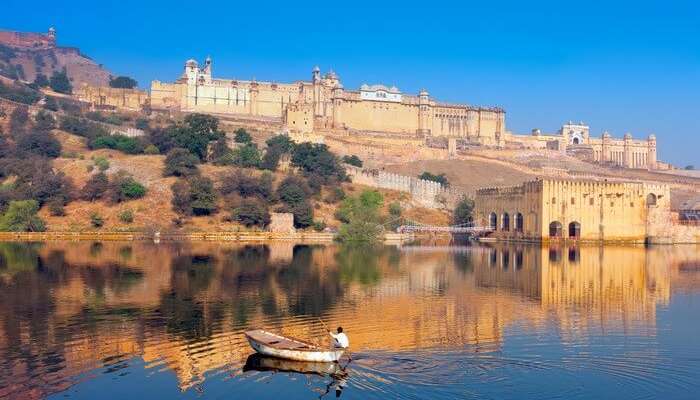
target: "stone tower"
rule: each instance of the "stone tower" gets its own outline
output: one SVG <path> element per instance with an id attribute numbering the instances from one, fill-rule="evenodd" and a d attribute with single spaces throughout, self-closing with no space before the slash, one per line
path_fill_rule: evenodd
<path id="1" fill-rule="evenodd" d="M 424 89 L 419 92 L 419 125 L 418 134 L 426 136 L 430 135 L 429 120 L 431 109 L 429 97 L 429 93 Z"/>
<path id="2" fill-rule="evenodd" d="M 611 136 L 609 132 L 605 131 L 602 135 L 602 142 L 601 151 L 600 162 L 604 163 L 610 161 L 609 152 L 609 148 L 610 144 Z"/>
<path id="3" fill-rule="evenodd" d="M 313 104 L 313 111 L 314 117 L 321 115 L 321 77 L 320 68 L 317 66 L 315 66 L 312 71 L 312 79 L 313 91 L 312 95 L 313 99 L 312 98 Z"/>
<path id="4" fill-rule="evenodd" d="M 342 96 L 343 92 L 343 88 L 342 84 L 338 83 L 332 90 L 332 98 L 333 110 L 332 117 L 333 119 L 332 124 L 334 128 L 342 128 L 341 115 L 341 108 L 343 100 Z"/>
<path id="5" fill-rule="evenodd" d="M 626 168 L 632 168 L 633 164 L 632 157 L 633 148 L 632 150 L 632 135 L 626 132 L 623 138 L 624 142 L 623 159 L 623 166 Z"/>
<path id="6" fill-rule="evenodd" d="M 649 169 L 656 169 L 657 155 L 656 138 L 654 134 L 650 134 L 647 140 L 648 144 L 647 165 Z"/>
<path id="7" fill-rule="evenodd" d="M 54 27 L 50 27 L 48 30 L 47 36 L 52 43 L 55 44 L 56 40 L 56 31 Z"/>

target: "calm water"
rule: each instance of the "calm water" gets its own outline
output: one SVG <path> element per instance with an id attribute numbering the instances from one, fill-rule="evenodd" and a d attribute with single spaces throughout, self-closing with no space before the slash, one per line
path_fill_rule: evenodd
<path id="1" fill-rule="evenodd" d="M 0 244 L 0 398 L 206 398 L 334 398 L 338 387 L 342 398 L 450 398 L 504 399 L 647 398 L 696 399 L 700 380 L 700 247 L 617 247 L 547 248 L 518 246 L 386 247 L 375 249 L 348 249 L 332 246 L 205 244 L 83 243 Z M 352 362 L 330 367 L 254 358 L 241 333 L 256 326 L 316 340 L 324 336 L 319 317 L 333 327 L 342 324 L 352 341 Z"/>

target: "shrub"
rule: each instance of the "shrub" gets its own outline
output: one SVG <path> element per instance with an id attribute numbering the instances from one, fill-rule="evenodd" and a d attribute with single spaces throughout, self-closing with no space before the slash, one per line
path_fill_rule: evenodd
<path id="1" fill-rule="evenodd" d="M 291 153 L 294 149 L 295 145 L 293 141 L 286 135 L 275 135 L 266 141 L 266 146 L 267 144 L 268 149 L 273 148 L 277 149 L 280 154 L 287 154 Z"/>
<path id="2" fill-rule="evenodd" d="M 51 89 L 57 92 L 67 94 L 72 94 L 72 86 L 66 72 L 65 68 L 61 71 L 54 71 L 49 81 Z"/>
<path id="3" fill-rule="evenodd" d="M 152 144 L 150 144 L 144 148 L 144 153 L 150 155 L 156 155 L 160 153 L 158 148 Z"/>
<path id="4" fill-rule="evenodd" d="M 115 78 L 110 77 L 109 86 L 113 88 L 119 88 L 132 89 L 137 86 L 137 81 L 129 77 L 125 76 L 119 76 Z"/>
<path id="5" fill-rule="evenodd" d="M 134 214 L 132 210 L 130 209 L 125 209 L 121 211 L 120 211 L 118 215 L 119 220 L 124 223 L 132 223 L 134 220 Z"/>
<path id="6" fill-rule="evenodd" d="M 81 199 L 88 201 L 94 201 L 103 198 L 104 195 L 109 188 L 109 181 L 107 175 L 103 172 L 99 172 L 89 178 L 82 190 Z"/>
<path id="7" fill-rule="evenodd" d="M 10 122 L 9 126 L 11 134 L 16 135 L 26 130 L 29 120 L 29 115 L 28 110 L 25 106 L 21 106 L 15 108 L 10 115 Z"/>
<path id="8" fill-rule="evenodd" d="M 47 87 L 50 85 L 49 80 L 46 76 L 46 75 L 40 73 L 38 74 L 37 74 L 35 78 L 34 83 L 37 87 Z"/>
<path id="9" fill-rule="evenodd" d="M 396 202 L 393 202 L 389 204 L 389 208 L 388 210 L 390 215 L 394 217 L 400 217 L 402 212 L 401 208 L 400 203 Z"/>
<path id="10" fill-rule="evenodd" d="M 138 129 L 145 130 L 149 129 L 149 120 L 146 118 L 140 117 L 135 120 L 135 127 Z"/>
<path id="11" fill-rule="evenodd" d="M 104 219 L 99 213 L 95 212 L 92 212 L 90 216 L 90 220 L 93 227 L 98 228 L 102 227 L 104 224 Z"/>
<path id="12" fill-rule="evenodd" d="M 313 225 L 313 229 L 318 232 L 320 232 L 324 231 L 326 227 L 326 223 L 322 221 L 315 221 Z"/>
<path id="13" fill-rule="evenodd" d="M 34 104 L 41 99 L 42 95 L 38 91 L 19 84 L 6 84 L 0 81 L 0 97 L 16 102 L 29 105 Z"/>
<path id="14" fill-rule="evenodd" d="M 260 166 L 261 160 L 261 156 L 260 152 L 255 144 L 249 143 L 251 144 L 246 144 L 234 150 L 233 151 L 233 164 L 241 167 L 248 168 L 256 168 Z"/>
<path id="15" fill-rule="evenodd" d="M 305 228 L 311 226 L 313 223 L 313 209 L 308 202 L 304 201 L 304 202 L 296 204 L 290 207 L 287 212 L 292 212 L 294 219 L 294 226 L 298 228 Z"/>
<path id="16" fill-rule="evenodd" d="M 347 179 L 345 171 L 339 163 L 337 157 L 331 152 L 325 144 L 314 144 L 306 142 L 295 146 L 293 151 L 291 160 L 293 165 L 300 168 L 308 175 L 316 175 L 322 177 L 327 183 L 333 180 L 342 181 Z"/>
<path id="17" fill-rule="evenodd" d="M 99 156 L 95 157 L 93 161 L 95 166 L 101 171 L 103 172 L 109 169 L 110 165 L 110 163 L 105 157 Z"/>
<path id="18" fill-rule="evenodd" d="M 235 131 L 234 141 L 237 143 L 241 143 L 248 144 L 252 143 L 252 138 L 250 134 L 244 129 L 240 128 Z"/>
<path id="19" fill-rule="evenodd" d="M 372 190 L 364 190 L 359 196 L 346 198 L 338 212 L 343 216 L 344 222 L 341 226 L 338 238 L 344 242 L 373 242 L 378 241 L 383 230 L 381 223 L 380 225 L 379 210 L 383 203 L 383 197 L 378 191 Z"/>
<path id="20" fill-rule="evenodd" d="M 330 204 L 334 204 L 345 199 L 346 195 L 344 191 L 341 187 L 333 187 L 330 192 L 325 198 L 324 200 L 325 202 Z"/>
<path id="21" fill-rule="evenodd" d="M 239 170 L 230 175 L 221 177 L 221 185 L 220 190 L 223 195 L 238 194 L 243 197 L 257 197 L 266 201 L 270 201 L 274 198 L 273 183 L 273 178 L 271 174 L 267 173 L 263 173 L 259 178 L 243 172 Z"/>
<path id="22" fill-rule="evenodd" d="M 145 187 L 137 181 L 131 176 L 122 171 L 121 171 L 115 175 L 110 183 L 109 187 L 111 201 L 117 203 L 137 199 L 144 197 L 147 191 Z"/>
<path id="23" fill-rule="evenodd" d="M 199 162 L 198 158 L 187 150 L 183 148 L 173 148 L 168 154 L 165 160 L 164 176 L 190 176 L 197 173 L 197 165 Z"/>
<path id="24" fill-rule="evenodd" d="M 84 118 L 68 115 L 70 116 L 62 116 L 60 123 L 60 128 L 65 131 L 92 140 L 98 137 L 105 136 L 109 136 L 109 133 L 101 126 Z"/>
<path id="25" fill-rule="evenodd" d="M 61 172 L 56 172 L 53 168 L 50 161 L 44 158 L 38 157 L 29 157 L 21 159 L 13 159 L 5 172 L 16 176 L 13 193 L 16 199 L 33 199 L 39 202 L 40 206 L 44 204 L 51 199 L 60 199 L 65 203 L 69 202 L 73 197 L 74 189 L 72 182 Z"/>
<path id="26" fill-rule="evenodd" d="M 23 200 L 19 201 L 11 201 L 7 210 L 0 218 L 0 231 L 27 232 L 41 232 L 46 230 L 44 221 L 39 218 L 37 214 L 39 207 L 39 203 L 35 200 Z"/>
<path id="27" fill-rule="evenodd" d="M 26 133 L 20 136 L 17 142 L 17 148 L 19 151 L 37 155 L 42 157 L 55 158 L 61 154 L 61 143 L 47 131 L 33 131 L 35 132 Z"/>
<path id="28" fill-rule="evenodd" d="M 274 172 L 278 168 L 279 162 L 282 154 L 280 150 L 276 147 L 268 147 L 261 161 L 260 168 L 269 170 Z"/>
<path id="29" fill-rule="evenodd" d="M 171 187 L 173 194 L 172 204 L 175 211 L 185 215 L 207 215 L 215 213 L 217 210 L 216 202 L 217 198 L 212 181 L 207 178 L 196 175 L 190 177 L 185 180 L 179 180 Z"/>
<path id="30" fill-rule="evenodd" d="M 221 165 L 225 165 L 228 163 L 227 158 L 231 153 L 231 150 L 228 146 L 227 141 L 225 137 L 221 137 L 213 143 L 210 147 L 209 158 L 214 164 Z"/>
<path id="31" fill-rule="evenodd" d="M 98 136 L 89 142 L 89 148 L 94 149 L 105 148 L 118 150 L 128 154 L 138 154 L 143 152 L 143 144 L 138 139 L 119 134 L 111 135 Z"/>
<path id="32" fill-rule="evenodd" d="M 431 173 L 427 171 L 424 171 L 419 177 L 419 179 L 432 181 L 437 182 L 444 186 L 445 187 L 449 187 L 449 182 L 447 178 L 444 174 L 440 174 L 436 175 Z"/>
<path id="33" fill-rule="evenodd" d="M 48 204 L 48 208 L 51 215 L 54 216 L 65 216 L 65 210 L 63 202 L 60 200 L 51 200 L 46 204 Z"/>
<path id="34" fill-rule="evenodd" d="M 277 197 L 285 203 L 291 206 L 305 202 L 307 197 L 313 193 L 304 179 L 293 175 L 290 175 L 283 180 L 279 185 L 277 189 Z"/>
<path id="35" fill-rule="evenodd" d="M 343 157 L 343 162 L 347 164 L 362 168 L 363 164 L 362 160 L 357 156 L 355 155 L 348 156 L 347 155 Z"/>
<path id="36" fill-rule="evenodd" d="M 474 200 L 464 197 L 458 202 L 453 213 L 452 220 L 453 224 L 457 225 L 469 223 L 471 222 L 473 217 L 472 215 L 474 207 Z"/>
<path id="37" fill-rule="evenodd" d="M 246 199 L 242 201 L 240 205 L 232 210 L 232 219 L 233 219 L 248 227 L 255 226 L 266 227 L 270 222 L 270 214 L 266 204 L 255 200 Z"/>
<path id="38" fill-rule="evenodd" d="M 47 96 L 46 98 L 45 96 L 44 108 L 51 111 L 57 111 L 59 110 L 59 106 L 57 102 L 54 97 Z"/>
<path id="39" fill-rule="evenodd" d="M 48 131 L 55 128 L 55 124 L 56 122 L 54 118 L 50 113 L 40 110 L 35 117 L 35 129 L 44 131 Z"/>

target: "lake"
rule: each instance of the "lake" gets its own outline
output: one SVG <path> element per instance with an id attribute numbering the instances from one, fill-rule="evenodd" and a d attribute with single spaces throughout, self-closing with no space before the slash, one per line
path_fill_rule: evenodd
<path id="1" fill-rule="evenodd" d="M 237 243 L 49 242 L 45 243 L 0 243 L 0 398 L 35 399 L 45 398 L 100 399 L 172 398 L 311 399 L 315 398 L 492 399 L 684 399 L 697 398 L 700 370 L 700 246 L 624 247 L 547 247 L 528 245 L 411 245 L 370 248 L 346 248 L 334 245 L 296 245 L 285 242 L 248 245 Z M 333 328 L 341 324 L 351 339 L 351 360 L 345 359 L 338 365 L 316 365 L 254 357 L 242 333 L 256 326 L 323 343 L 328 341 L 321 320 Z"/>

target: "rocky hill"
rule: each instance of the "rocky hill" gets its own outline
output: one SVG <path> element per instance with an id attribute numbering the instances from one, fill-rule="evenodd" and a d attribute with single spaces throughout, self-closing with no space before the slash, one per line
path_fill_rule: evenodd
<path id="1" fill-rule="evenodd" d="M 112 74 L 102 66 L 80 52 L 79 48 L 71 47 L 61 47 L 56 45 L 55 31 L 51 30 L 46 34 L 17 32 L 4 30 L 0 30 L 0 74 L 9 78 L 32 82 L 39 73 L 50 76 L 56 71 L 60 71 L 65 68 L 74 88 L 83 83 L 94 85 L 106 86 Z"/>

